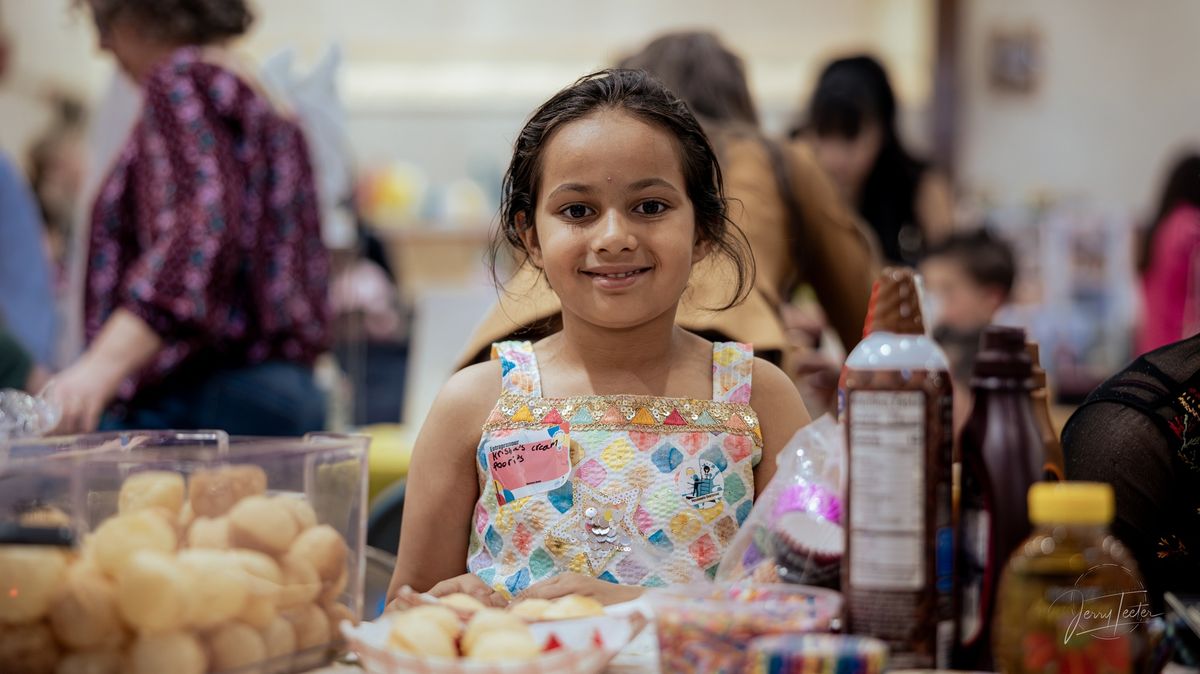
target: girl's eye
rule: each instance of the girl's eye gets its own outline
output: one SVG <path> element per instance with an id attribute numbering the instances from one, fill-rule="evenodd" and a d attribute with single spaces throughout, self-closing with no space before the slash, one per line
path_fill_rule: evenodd
<path id="1" fill-rule="evenodd" d="M 581 204 L 572 204 L 559 211 L 569 219 L 582 219 L 587 217 L 591 212 L 590 208 Z"/>
<path id="2" fill-rule="evenodd" d="M 635 208 L 635 212 L 650 216 L 662 214 L 669 207 L 664 202 L 656 200 L 648 200 L 640 204 Z"/>

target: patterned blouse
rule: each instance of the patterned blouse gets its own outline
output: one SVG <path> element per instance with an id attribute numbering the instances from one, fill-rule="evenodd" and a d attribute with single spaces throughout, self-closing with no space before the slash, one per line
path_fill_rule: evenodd
<path id="1" fill-rule="evenodd" d="M 506 342 L 495 345 L 503 375 L 503 394 L 484 427 L 476 459 L 481 494 L 475 510 L 467 563 L 469 570 L 499 591 L 514 594 L 547 577 L 570 571 L 617 583 L 653 587 L 713 577 L 723 553 L 752 508 L 755 490 L 753 469 L 761 459 L 762 443 L 758 417 L 749 405 L 754 354 L 748 345 L 733 343 L 713 344 L 713 399 L 702 400 L 641 396 L 589 396 L 561 399 L 542 397 L 537 363 L 530 342 Z"/>
<path id="2" fill-rule="evenodd" d="M 160 382 L 168 373 L 255 364 L 273 359 L 309 364 L 329 345 L 329 313 L 326 290 L 331 261 L 320 237 L 316 190 L 307 148 L 299 126 L 276 113 L 269 101 L 231 71 L 202 59 L 199 48 L 182 48 L 146 79 L 142 114 L 99 193 L 92 212 L 85 303 L 85 332 L 90 343 L 116 308 L 124 308 L 142 319 L 164 340 L 164 348 L 143 371 L 121 386 L 120 397 L 127 400 L 142 386 Z"/>

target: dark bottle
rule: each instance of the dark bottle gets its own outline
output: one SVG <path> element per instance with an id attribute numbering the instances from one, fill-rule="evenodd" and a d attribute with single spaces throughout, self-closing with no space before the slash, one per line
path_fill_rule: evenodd
<path id="1" fill-rule="evenodd" d="M 1058 432 L 1054 428 L 1050 413 L 1049 400 L 1049 392 L 1046 373 L 1040 364 L 1039 347 L 1035 341 L 1028 341 L 1025 347 L 1031 359 L 1034 387 L 1031 393 L 1034 414 L 1041 432 L 1046 451 L 1046 463 L 1044 467 L 1044 476 L 1047 481 L 1062 481 L 1065 476 L 1065 460 Z"/>
<path id="2" fill-rule="evenodd" d="M 961 466 L 959 514 L 955 539 L 955 633 L 951 663 L 954 669 L 992 671 L 992 622 L 1000 574 L 1010 555 L 1030 533 L 1027 500 L 1028 489 L 1043 478 L 1048 456 L 1032 404 L 1033 374 L 1023 329 L 990 325 L 983 333 L 971 383 L 975 405 L 960 438 Z"/>
<path id="3" fill-rule="evenodd" d="M 952 470 L 953 466 L 952 391 L 946 358 L 934 340 L 925 335 L 920 302 L 919 278 L 909 269 L 887 269 L 876 283 L 869 306 L 867 336 L 850 354 L 843 370 L 841 390 L 847 446 L 846 499 L 844 503 L 845 554 L 841 573 L 847 632 L 884 639 L 891 651 L 890 664 L 898 668 L 932 668 L 946 666 L 953 634 Z"/>

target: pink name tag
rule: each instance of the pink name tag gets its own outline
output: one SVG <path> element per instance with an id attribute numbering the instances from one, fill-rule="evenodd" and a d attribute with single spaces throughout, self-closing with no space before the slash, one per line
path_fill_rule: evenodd
<path id="1" fill-rule="evenodd" d="M 521 431 L 505 437 L 485 450 L 491 476 L 496 484 L 497 498 L 500 506 L 534 494 L 549 492 L 569 482 L 571 470 L 568 435 L 557 426 L 546 431 Z"/>

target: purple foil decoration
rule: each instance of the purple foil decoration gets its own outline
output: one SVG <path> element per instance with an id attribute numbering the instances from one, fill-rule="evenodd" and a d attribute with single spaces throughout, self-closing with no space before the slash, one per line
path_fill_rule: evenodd
<path id="1" fill-rule="evenodd" d="M 820 485 L 806 482 L 789 485 L 780 495 L 773 510 L 772 519 L 776 520 L 783 514 L 799 511 L 807 512 L 837 524 L 841 524 L 842 516 L 841 498 L 832 491 Z"/>

